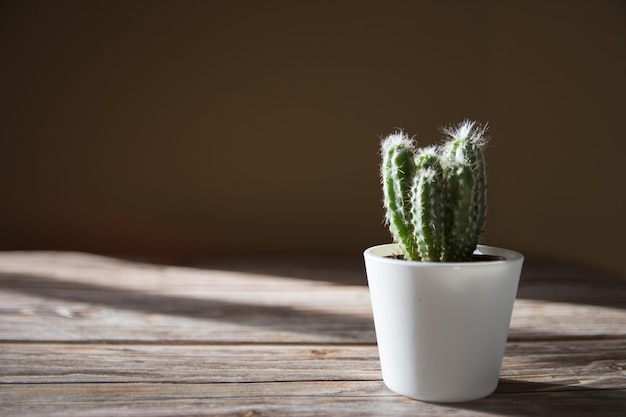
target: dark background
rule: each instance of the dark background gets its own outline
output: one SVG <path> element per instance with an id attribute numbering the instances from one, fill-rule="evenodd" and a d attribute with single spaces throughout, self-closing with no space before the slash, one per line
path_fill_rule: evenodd
<path id="1" fill-rule="evenodd" d="M 0 1 L 0 250 L 61 249 L 138 256 L 188 257 L 261 252 L 360 254 L 365 247 L 390 240 L 382 221 L 378 144 L 382 136 L 402 127 L 424 146 L 440 139 L 439 127 L 469 118 L 489 123 L 492 140 L 486 154 L 489 174 L 489 211 L 485 243 L 519 250 L 530 256 L 569 260 L 624 274 L 625 190 L 626 5 L 619 1 L 21 1 Z"/>

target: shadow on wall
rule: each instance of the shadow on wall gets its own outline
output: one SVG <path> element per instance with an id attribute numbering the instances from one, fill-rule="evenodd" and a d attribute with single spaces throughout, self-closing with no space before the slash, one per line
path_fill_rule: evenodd
<path id="1" fill-rule="evenodd" d="M 624 7 L 613 1 L 557 3 L 527 2 L 359 2 L 146 2 L 71 1 L 6 1 L 0 4 L 0 51 L 4 58 L 0 73 L 4 89 L 0 102 L 0 184 L 4 197 L 0 206 L 0 249 L 70 249 L 126 255 L 193 256 L 263 252 L 348 253 L 358 257 L 365 247 L 390 240 L 384 225 L 378 174 L 378 142 L 383 135 L 402 127 L 423 145 L 439 140 L 438 128 L 468 118 L 490 123 L 492 140 L 487 152 L 490 208 L 485 242 L 526 252 L 571 259 L 625 273 L 620 261 L 626 207 L 619 183 L 623 142 L 613 128 L 623 115 L 622 97 L 626 94 L 626 31 Z"/>

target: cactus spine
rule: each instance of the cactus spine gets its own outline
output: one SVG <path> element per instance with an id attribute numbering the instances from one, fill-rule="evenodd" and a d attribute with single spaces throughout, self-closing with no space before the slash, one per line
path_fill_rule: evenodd
<path id="1" fill-rule="evenodd" d="M 449 139 L 440 147 L 429 147 L 416 151 L 413 142 L 402 132 L 394 133 L 383 140 L 382 147 L 383 161 L 381 169 L 386 219 L 393 237 L 402 250 L 405 259 L 433 262 L 469 261 L 476 246 L 483 228 L 486 214 L 486 183 L 483 153 L 485 127 L 476 126 L 474 122 L 465 121 L 456 127 L 444 130 Z"/>
<path id="2" fill-rule="evenodd" d="M 415 167 L 413 142 L 402 132 L 398 132 L 387 137 L 382 144 L 383 161 L 381 171 L 385 199 L 384 203 L 386 208 L 386 219 L 393 238 L 399 245 L 407 259 L 414 259 L 416 245 L 415 238 L 410 222 L 410 209 L 411 205 L 410 196 L 413 179 L 415 175 Z"/>
<path id="3" fill-rule="evenodd" d="M 444 230 L 441 224 L 445 206 L 444 171 L 438 157 L 436 148 L 430 147 L 420 151 L 417 157 L 417 171 L 413 181 L 413 187 L 411 191 L 412 205 L 412 216 L 411 221 L 417 244 L 419 257 L 410 258 L 420 260 L 437 260 L 441 259 L 444 240 Z"/>

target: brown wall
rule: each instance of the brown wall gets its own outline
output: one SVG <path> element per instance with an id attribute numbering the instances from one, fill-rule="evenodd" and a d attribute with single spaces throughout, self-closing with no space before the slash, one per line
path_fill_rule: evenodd
<path id="1" fill-rule="evenodd" d="M 492 140 L 487 155 L 490 186 L 487 243 L 515 248 L 531 255 L 575 260 L 622 273 L 625 229 L 624 166 L 625 134 L 619 129 L 626 112 L 626 9 L 620 1 L 385 1 L 5 1 L 0 3 L 1 94 L 0 99 L 0 249 L 69 249 L 133 255 L 204 256 L 220 253 L 269 251 L 353 253 L 357 257 L 365 246 L 390 240 L 382 220 L 378 175 L 378 144 L 380 137 L 401 126 L 425 145 L 439 139 L 438 127 L 470 118 L 490 123 Z"/>

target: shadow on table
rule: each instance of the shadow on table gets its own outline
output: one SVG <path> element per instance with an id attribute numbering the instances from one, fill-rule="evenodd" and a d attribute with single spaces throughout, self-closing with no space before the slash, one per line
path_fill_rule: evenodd
<path id="1" fill-rule="evenodd" d="M 561 262 L 542 260 L 530 260 L 525 263 L 516 298 L 567 303 L 619 308 L 626 309 L 626 279 L 619 275 L 600 269 L 584 265 L 568 262 Z"/>
<path id="2" fill-rule="evenodd" d="M 201 269 L 219 270 L 258 274 L 315 281 L 320 281 L 344 285 L 353 285 L 366 286 L 367 282 L 363 260 L 362 256 L 320 255 L 293 255 L 265 254 L 263 255 L 247 255 L 206 259 L 182 262 L 180 266 L 188 266 Z"/>
<path id="3" fill-rule="evenodd" d="M 304 310 L 297 307 L 226 301 L 211 296 L 193 297 L 145 292 L 48 277 L 43 274 L 6 274 L 0 274 L 0 287 L 25 294 L 79 303 L 89 303 L 113 308 L 199 319 L 216 320 L 298 333 L 309 332 L 345 339 L 374 342 L 373 320 L 370 316 L 350 315 L 314 310 Z M 609 275 L 603 275 L 592 269 L 569 265 L 528 262 L 525 266 L 518 294 L 520 298 L 615 307 L 626 309 L 626 282 Z M 226 258 L 180 264 L 200 270 L 223 270 L 335 283 L 341 285 L 367 285 L 362 259 L 339 257 L 286 257 L 260 256 Z M 141 263 L 118 259 L 122 264 L 141 265 Z M 101 262 L 108 264 L 113 258 L 102 257 Z"/>
<path id="4" fill-rule="evenodd" d="M 549 416 L 616 416 L 626 415 L 626 391 L 619 389 L 599 389 L 581 386 L 574 386 L 537 382 L 501 379 L 497 390 L 491 395 L 483 399 L 471 402 L 452 404 L 445 404 L 449 407 L 483 413 L 493 413 L 497 415 L 524 416 L 544 415 Z"/>
<path id="5" fill-rule="evenodd" d="M 352 339 L 362 342 L 366 341 L 374 343 L 374 325 L 371 317 L 363 315 L 349 315 L 323 311 L 298 309 L 292 306 L 256 304 L 249 302 L 237 302 L 221 300 L 207 295 L 196 297 L 160 294 L 73 281 L 33 274 L 0 273 L 0 289 L 47 299 L 53 299 L 73 303 L 83 303 L 110 308 L 114 310 L 129 310 L 149 314 L 159 314 L 234 323 L 249 326 L 263 327 L 277 331 L 284 331 L 298 333 L 312 333 L 348 341 Z"/>

